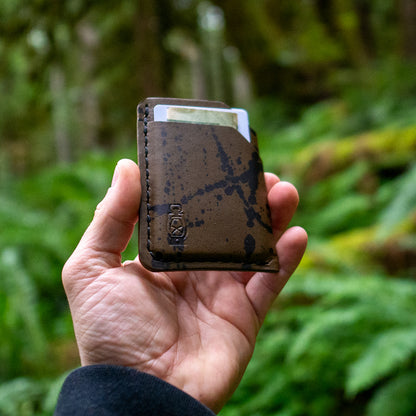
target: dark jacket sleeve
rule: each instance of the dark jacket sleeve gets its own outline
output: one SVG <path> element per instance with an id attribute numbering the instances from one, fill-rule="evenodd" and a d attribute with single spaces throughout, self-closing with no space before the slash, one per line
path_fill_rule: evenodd
<path id="1" fill-rule="evenodd" d="M 173 386 L 151 375 L 139 372 L 131 368 L 104 365 L 82 367 L 72 372 L 65 381 L 59 396 L 54 416 L 139 416 L 143 415 L 150 416 L 214 416 L 215 414 L 202 404 L 187 394 Z"/>

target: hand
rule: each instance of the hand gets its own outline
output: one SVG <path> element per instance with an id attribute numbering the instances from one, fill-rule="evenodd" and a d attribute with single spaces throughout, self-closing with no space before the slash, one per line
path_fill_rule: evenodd
<path id="1" fill-rule="evenodd" d="M 298 197 L 296 189 L 290 183 L 280 182 L 276 175 L 266 174 L 268 197 L 281 268 L 278 274 L 266 273 L 200 271 L 153 273 L 145 269 L 138 259 L 121 263 L 121 255 L 130 238 L 137 220 L 141 192 L 138 166 L 130 160 L 122 160 L 117 165 L 111 186 L 102 202 L 98 205 L 94 218 L 73 254 L 64 266 L 63 281 L 70 305 L 82 365 L 107 364 L 127 366 L 156 376 L 183 390 L 215 411 L 219 411 L 238 385 L 253 352 L 256 336 L 268 310 L 298 264 L 306 247 L 307 236 L 303 228 L 295 227 L 285 231 L 297 207 Z"/>

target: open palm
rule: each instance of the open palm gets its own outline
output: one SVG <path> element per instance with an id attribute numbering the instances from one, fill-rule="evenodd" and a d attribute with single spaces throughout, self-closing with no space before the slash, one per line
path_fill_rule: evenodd
<path id="1" fill-rule="evenodd" d="M 296 208 L 298 200 L 297 192 L 291 184 L 280 182 L 275 175 L 266 175 L 274 232 L 276 237 L 281 269 L 278 274 L 264 273 L 204 271 L 153 273 L 145 269 L 138 259 L 121 263 L 121 254 L 130 239 L 137 217 L 140 198 L 139 169 L 133 161 L 123 160 L 117 166 L 112 186 L 98 207 L 94 219 L 73 254 L 64 267 L 63 280 L 69 301 L 82 364 L 110 364 L 126 366 L 157 376 L 183 390 L 215 411 L 219 410 L 231 395 L 241 378 L 253 352 L 256 336 L 269 307 L 299 263 L 306 245 L 306 233 L 298 227 L 285 230 Z"/>

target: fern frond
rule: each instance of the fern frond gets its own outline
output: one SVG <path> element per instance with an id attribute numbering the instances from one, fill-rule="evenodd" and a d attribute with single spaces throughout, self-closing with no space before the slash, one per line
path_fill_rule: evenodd
<path id="1" fill-rule="evenodd" d="M 295 279 L 289 282 L 281 296 L 281 302 L 286 297 L 290 299 L 294 297 L 305 296 L 314 300 L 325 309 L 332 309 L 349 306 L 355 308 L 358 304 L 367 305 L 368 309 L 374 308 L 374 313 L 366 316 L 367 321 L 370 318 L 376 321 L 384 320 L 386 324 L 391 323 L 405 325 L 413 323 L 416 312 L 416 285 L 413 281 L 397 279 L 393 280 L 382 276 L 353 276 L 327 275 L 309 273 L 309 275 Z M 380 316 L 379 310 L 384 310 L 384 316 Z M 313 313 L 308 320 L 312 319 Z"/>
<path id="2" fill-rule="evenodd" d="M 54 410 L 56 406 L 57 400 L 63 384 L 67 376 L 69 375 L 70 371 L 64 373 L 54 380 L 50 384 L 43 400 L 43 407 L 44 411 L 48 414 L 53 414 Z"/>
<path id="3" fill-rule="evenodd" d="M 45 389 L 45 385 L 39 380 L 33 380 L 26 378 L 19 378 L 0 384 L 0 414 L 6 416 L 23 416 L 33 414 L 35 414 L 35 410 L 38 406 Z"/>
<path id="4" fill-rule="evenodd" d="M 362 321 L 365 314 L 363 308 L 357 307 L 351 309 L 336 309 L 328 311 L 322 311 L 322 313 L 318 315 L 300 331 L 288 353 L 287 358 L 289 362 L 297 360 L 308 351 L 315 342 L 322 344 L 322 340 L 327 339 L 330 334 L 334 335 L 335 334 L 344 335 L 347 327 L 349 327 L 357 323 Z"/>
<path id="5" fill-rule="evenodd" d="M 348 375 L 346 383 L 346 391 L 348 395 L 352 396 L 372 386 L 381 379 L 390 374 L 397 369 L 412 357 L 416 352 L 416 327 L 411 328 L 396 328 L 389 331 L 385 331 L 378 336 L 374 340 L 364 352 L 359 359 L 352 364 L 348 370 Z"/>
<path id="6" fill-rule="evenodd" d="M 0 346 L 4 343 L 13 343 L 13 350 L 20 351 L 27 361 L 25 365 L 41 366 L 45 361 L 47 348 L 46 337 L 39 315 L 37 293 L 36 288 L 33 282 L 22 265 L 20 259 L 19 252 L 16 248 L 10 247 L 2 251 L 0 258 L 0 273 L 3 277 L 0 284 L 0 287 L 7 298 L 7 303 L 8 307 L 6 312 L 4 325 L 5 329 L 10 331 L 13 336 L 9 339 L 4 339 L 0 340 Z M 11 356 L 2 358 L 6 360 L 11 360 Z"/>
<path id="7" fill-rule="evenodd" d="M 342 231 L 349 229 L 352 223 L 357 222 L 357 218 L 362 219 L 366 217 L 371 207 L 371 203 L 368 196 L 352 193 L 340 199 L 332 201 L 315 213 L 306 226 L 313 230 L 315 234 L 325 235 Z"/>
<path id="8" fill-rule="evenodd" d="M 393 228 L 397 225 L 413 211 L 416 209 L 416 163 L 412 168 L 399 178 L 396 190 L 396 195 L 393 200 L 381 214 L 379 221 L 380 226 L 378 234 L 379 239 L 387 237 Z"/>
<path id="9" fill-rule="evenodd" d="M 399 297 L 401 301 L 405 299 L 411 300 L 416 310 L 416 304 L 413 299 L 416 295 L 416 286 L 413 281 L 402 279 L 392 280 L 380 275 L 349 276 L 310 271 L 307 275 L 303 276 L 298 275 L 296 279 L 291 279 L 286 286 L 281 297 L 289 296 L 304 295 L 315 297 L 323 297 L 328 296 L 336 302 L 345 299 L 368 299 L 370 293 L 372 298 L 377 297 L 377 300 L 390 301 L 394 298 Z"/>
<path id="10" fill-rule="evenodd" d="M 416 413 L 416 372 L 408 372 L 394 378 L 389 382 L 378 390 L 370 402 L 367 408 L 366 416 L 414 416 Z"/>

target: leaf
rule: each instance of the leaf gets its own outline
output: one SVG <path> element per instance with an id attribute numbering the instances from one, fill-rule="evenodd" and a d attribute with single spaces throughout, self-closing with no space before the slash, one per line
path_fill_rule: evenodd
<path id="1" fill-rule="evenodd" d="M 378 237 L 382 239 L 387 237 L 395 226 L 397 225 L 413 211 L 416 209 L 416 163 L 415 165 L 401 177 L 397 182 L 396 196 L 393 200 L 381 214 L 379 219 L 380 227 L 378 234 Z"/>
<path id="2" fill-rule="evenodd" d="M 30 368 L 40 368 L 45 364 L 46 360 L 47 347 L 46 336 L 40 317 L 39 310 L 39 302 L 35 285 L 21 263 L 19 250 L 10 247 L 4 249 L 0 254 L 0 273 L 3 277 L 0 282 L 0 288 L 6 301 L 8 306 L 4 315 L 2 324 L 0 327 L 10 333 L 9 337 L 2 337 L 0 344 L 7 352 L 7 345 L 12 345 L 12 352 L 9 352 L 6 357 L 0 357 L 7 360 L 7 362 L 12 361 L 12 354 L 19 352 L 25 362 L 26 371 Z M 2 372 L 8 368 L 3 364 Z"/>
<path id="3" fill-rule="evenodd" d="M 416 328 L 405 328 L 398 329 L 396 328 L 382 333 L 371 343 L 358 360 L 351 365 L 348 370 L 348 375 L 346 383 L 346 391 L 349 396 L 352 396 L 371 387 L 376 383 L 396 370 L 413 356 L 416 352 Z"/>
<path id="4" fill-rule="evenodd" d="M 342 335 L 346 326 L 349 326 L 363 319 L 363 312 L 362 308 L 356 307 L 357 308 L 343 310 L 339 309 L 336 309 L 316 315 L 312 321 L 306 325 L 302 331 L 298 335 L 292 347 L 288 353 L 288 358 L 289 362 L 293 362 L 309 351 L 310 347 L 313 343 L 321 343 L 326 339 L 329 332 L 334 331 L 338 334 Z"/>
<path id="5" fill-rule="evenodd" d="M 54 412 L 60 391 L 65 380 L 71 371 L 67 371 L 61 375 L 51 382 L 43 400 L 43 408 L 48 414 L 52 414 Z"/>
<path id="6" fill-rule="evenodd" d="M 44 393 L 45 388 L 44 384 L 39 380 L 33 380 L 26 378 L 19 378 L 0 384 L 0 414 L 7 416 L 21 416 L 29 414 L 35 414 L 31 412 L 39 405 L 40 399 Z"/>
<path id="7" fill-rule="evenodd" d="M 366 416 L 414 416 L 416 413 L 416 403 L 415 399 L 416 395 L 416 374 L 413 372 L 408 372 L 392 379 L 392 380 L 378 390 L 370 402 L 367 408 Z"/>

